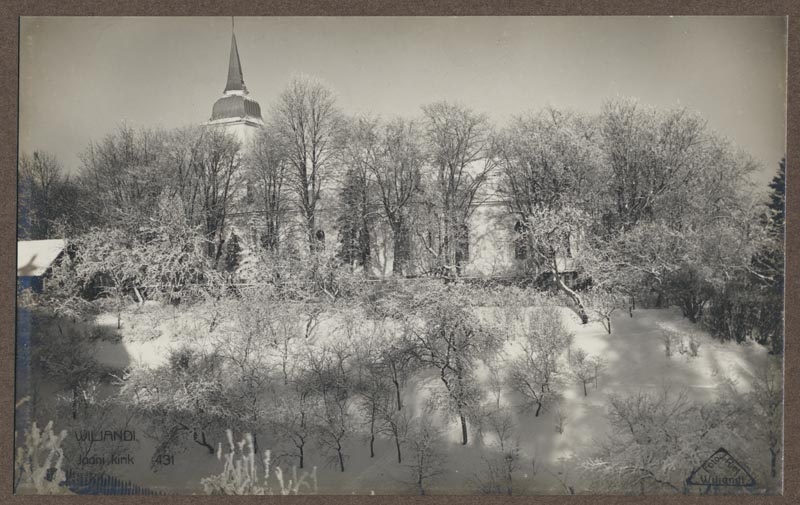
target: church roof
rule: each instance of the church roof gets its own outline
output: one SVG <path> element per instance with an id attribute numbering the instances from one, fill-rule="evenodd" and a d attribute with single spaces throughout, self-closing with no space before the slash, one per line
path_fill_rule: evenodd
<path id="1" fill-rule="evenodd" d="M 258 102 L 246 96 L 240 95 L 226 95 L 217 100 L 213 106 L 211 120 L 212 122 L 230 119 L 238 119 L 247 120 L 258 123 L 263 123 L 260 106 Z"/>

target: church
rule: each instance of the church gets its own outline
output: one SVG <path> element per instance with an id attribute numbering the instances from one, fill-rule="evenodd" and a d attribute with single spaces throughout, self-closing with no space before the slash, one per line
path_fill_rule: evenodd
<path id="1" fill-rule="evenodd" d="M 517 276 L 528 266 L 529 256 L 525 248 L 520 246 L 518 235 L 520 223 L 507 213 L 505 203 L 496 200 L 479 203 L 474 210 L 468 228 L 468 237 L 462 255 L 461 275 L 469 277 L 484 278 L 508 278 Z M 232 33 L 226 85 L 222 94 L 213 105 L 210 120 L 205 124 L 210 127 L 219 127 L 234 135 L 244 146 L 248 146 L 264 124 L 260 104 L 250 96 L 245 81 L 235 33 Z M 366 267 L 368 275 L 378 277 L 391 276 L 393 268 L 393 247 L 391 230 L 387 223 L 376 222 L 370 232 L 370 264 Z M 240 209 L 232 227 L 245 251 L 254 251 L 260 243 L 258 211 L 248 207 L 244 198 L 240 198 Z M 328 247 L 335 247 L 338 235 L 335 204 L 326 201 L 323 195 L 318 210 L 316 237 Z M 563 258 L 559 269 L 565 273 L 573 270 L 571 258 Z M 404 274 L 412 276 L 421 274 L 417 266 Z M 304 240 L 304 236 L 298 232 L 296 239 L 299 243 Z M 574 240 L 570 238 L 570 249 L 575 250 Z M 414 263 L 414 253 L 410 262 Z"/>

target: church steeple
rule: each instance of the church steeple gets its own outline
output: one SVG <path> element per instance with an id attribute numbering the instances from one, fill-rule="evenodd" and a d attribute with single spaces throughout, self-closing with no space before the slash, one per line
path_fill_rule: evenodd
<path id="1" fill-rule="evenodd" d="M 226 86 L 222 96 L 213 105 L 211 118 L 207 124 L 223 126 L 234 132 L 244 140 L 251 135 L 254 128 L 260 128 L 263 124 L 260 106 L 258 102 L 247 96 L 249 94 L 244 82 L 242 68 L 232 19 L 231 45 Z"/>
<path id="2" fill-rule="evenodd" d="M 224 93 L 235 92 L 247 94 L 247 89 L 244 82 L 240 59 L 236 40 L 235 33 L 232 25 L 232 35 L 228 74 L 227 81 Z"/>

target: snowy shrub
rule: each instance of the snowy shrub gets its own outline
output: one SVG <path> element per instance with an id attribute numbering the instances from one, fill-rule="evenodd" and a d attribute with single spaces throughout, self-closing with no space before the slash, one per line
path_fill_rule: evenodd
<path id="1" fill-rule="evenodd" d="M 502 288 L 493 293 L 496 297 L 494 301 L 497 305 L 497 320 L 500 328 L 504 328 L 506 339 L 510 340 L 516 337 L 520 330 L 524 316 L 525 305 L 522 294 L 522 290 L 514 286 Z"/>
<path id="2" fill-rule="evenodd" d="M 689 340 L 689 352 L 691 357 L 697 357 L 700 346 L 700 342 L 699 341 L 696 337 L 690 335 Z"/>
<path id="3" fill-rule="evenodd" d="M 210 476 L 202 479 L 201 483 L 206 494 L 215 495 L 284 495 L 317 494 L 317 486 L 316 467 L 310 472 L 305 471 L 298 477 L 297 468 L 293 467 L 291 476 L 285 476 L 280 466 L 271 467 L 271 454 L 269 450 L 264 451 L 262 460 L 258 462 L 252 435 L 248 434 L 239 443 L 234 443 L 232 432 L 228 429 L 227 436 L 229 447 L 229 452 L 223 456 L 221 443 L 217 452 L 217 458 L 224 461 L 223 471 L 219 474 Z M 270 476 L 274 476 L 274 485 L 270 480 Z M 263 463 L 263 471 L 259 470 Z"/>
<path id="4" fill-rule="evenodd" d="M 715 293 L 703 318 L 702 323 L 714 337 L 723 341 L 733 340 L 738 343 L 752 340 L 764 345 L 769 345 L 772 353 L 781 354 L 783 347 L 783 299 L 782 294 L 759 284 L 753 285 L 752 281 L 733 279 Z"/>
<path id="5" fill-rule="evenodd" d="M 591 456 L 579 465 L 584 473 L 582 480 L 589 491 L 599 493 L 685 493 L 687 476 L 722 445 L 732 453 L 746 452 L 747 434 L 740 431 L 740 420 L 745 412 L 742 399 L 725 395 L 712 402 L 693 402 L 686 389 L 675 394 L 666 387 L 655 393 L 639 393 L 628 396 L 612 395 L 609 400 L 608 418 L 612 428 L 609 439 L 596 448 Z"/>
<path id="6" fill-rule="evenodd" d="M 693 357 L 697 357 L 701 343 L 696 334 L 682 334 L 675 330 L 661 326 L 662 340 L 664 344 L 666 356 L 669 358 L 676 352 L 689 358 Z"/>
<path id="7" fill-rule="evenodd" d="M 713 287 L 706 277 L 702 269 L 688 265 L 682 265 L 680 269 L 670 274 L 667 284 L 667 291 L 670 299 L 677 303 L 681 309 L 684 316 L 694 323 L 698 322 L 703 315 L 705 307 L 714 294 Z"/>
<path id="8" fill-rule="evenodd" d="M 673 343 L 677 341 L 677 336 L 674 331 L 662 328 L 662 341 L 664 345 L 665 352 L 666 358 L 671 358 L 673 351 Z"/>
<path id="9" fill-rule="evenodd" d="M 66 479 L 66 475 L 62 468 L 64 456 L 61 446 L 67 435 L 66 429 L 55 435 L 53 429 L 53 422 L 51 421 L 41 430 L 34 421 L 29 430 L 26 430 L 21 443 L 16 447 L 14 486 L 16 492 L 20 493 L 43 494 L 62 494 L 68 492 L 62 485 Z"/>
<path id="10" fill-rule="evenodd" d="M 67 325 L 58 328 L 48 327 L 31 335 L 33 349 L 31 362 L 36 374 L 59 386 L 56 398 L 62 393 L 67 397 L 68 401 L 57 405 L 65 408 L 61 413 L 75 419 L 85 412 L 87 392 L 95 383 L 104 379 L 109 371 L 107 366 L 100 364 L 94 357 L 96 353 L 96 342 L 92 342 L 86 330 L 77 325 Z"/>
<path id="11" fill-rule="evenodd" d="M 482 457 L 482 460 L 485 465 L 482 472 L 476 472 L 470 480 L 470 482 L 478 494 L 491 495 L 505 495 L 512 496 L 514 493 L 514 475 L 521 465 L 521 454 L 518 444 L 505 450 L 491 453 Z"/>

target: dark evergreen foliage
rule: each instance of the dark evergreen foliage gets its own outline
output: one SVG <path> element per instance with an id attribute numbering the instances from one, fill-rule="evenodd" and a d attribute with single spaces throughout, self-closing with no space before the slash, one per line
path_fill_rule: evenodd
<path id="1" fill-rule="evenodd" d="M 364 173 L 356 170 L 349 170 L 346 176 L 345 183 L 340 194 L 342 209 L 338 222 L 340 248 L 338 254 L 343 263 L 360 266 L 365 266 L 369 264 L 370 254 L 370 237 L 369 206 L 367 180 Z"/>

